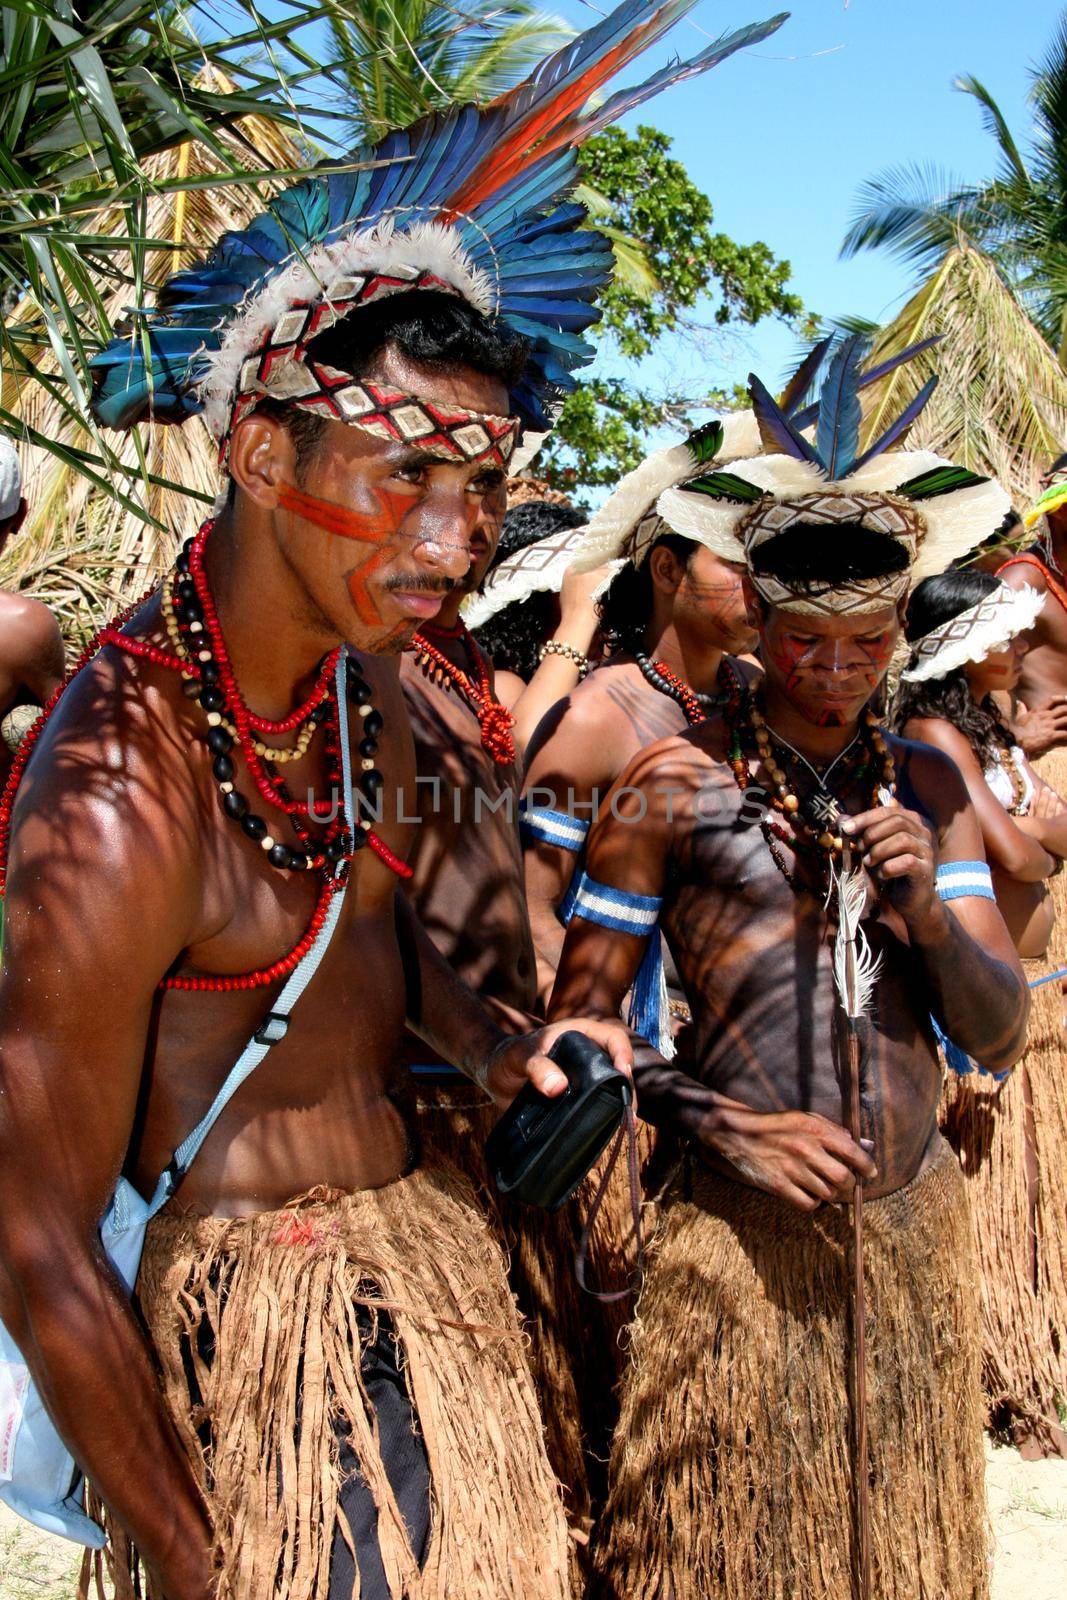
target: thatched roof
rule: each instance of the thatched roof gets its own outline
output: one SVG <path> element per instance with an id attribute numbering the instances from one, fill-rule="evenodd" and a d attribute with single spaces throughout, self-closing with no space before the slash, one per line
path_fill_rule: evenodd
<path id="1" fill-rule="evenodd" d="M 1067 446 L 1067 375 L 988 257 L 963 242 L 949 251 L 934 273 L 876 338 L 872 358 L 875 362 L 935 333 L 944 335 L 938 346 L 899 369 L 878 387 L 872 402 L 865 407 L 864 445 L 877 436 L 935 372 L 941 381 L 908 437 L 909 447 L 931 449 L 958 464 L 998 477 L 1020 507 L 1033 500 L 1039 475 Z"/>
<path id="2" fill-rule="evenodd" d="M 219 488 L 215 445 L 200 417 L 179 427 L 145 426 L 138 430 L 147 473 L 180 487 L 168 489 L 149 483 L 137 473 L 120 483 L 127 495 L 161 523 L 166 532 L 139 518 L 47 450 L 28 443 L 20 446 L 29 516 L 23 529 L 0 558 L 0 587 L 27 590 L 53 607 L 71 638 L 91 632 L 106 616 L 147 588 L 171 562 L 177 546 L 204 518 Z M 269 199 L 271 187 L 262 183 L 228 183 L 155 195 L 147 202 L 146 237 L 171 241 L 179 248 L 148 252 L 145 279 L 154 285 L 207 250 L 226 229 L 243 226 Z M 251 117 L 236 125 L 235 135 L 219 135 L 232 151 L 241 170 L 292 170 L 307 164 L 307 154 L 283 128 L 266 118 Z M 42 386 L 6 371 L 1 375 L 4 405 L 43 435 L 81 449 L 94 449 L 92 438 L 69 418 Z M 192 140 L 150 160 L 145 173 L 156 184 L 220 171 L 217 156 Z M 130 288 L 122 283 L 105 294 L 110 321 L 120 324 L 130 304 Z M 138 465 L 138 437 L 109 434 L 116 455 L 133 469 Z M 114 212 L 88 220 L 87 232 L 120 232 L 124 224 Z M 51 355 L 42 355 L 41 370 L 55 372 Z"/>

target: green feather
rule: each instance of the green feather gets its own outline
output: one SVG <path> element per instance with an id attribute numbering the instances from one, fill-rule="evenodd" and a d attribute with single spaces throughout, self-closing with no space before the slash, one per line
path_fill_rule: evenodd
<path id="1" fill-rule="evenodd" d="M 922 500 L 976 486 L 988 481 L 988 477 L 976 474 L 965 468 L 948 465 L 923 473 L 899 486 L 896 492 L 912 500 Z"/>
<path id="2" fill-rule="evenodd" d="M 762 498 L 763 493 L 761 489 L 729 471 L 719 471 L 696 478 L 680 486 L 687 492 L 700 493 L 712 498 L 754 503 Z"/>
<path id="3" fill-rule="evenodd" d="M 686 445 L 696 464 L 701 465 L 713 461 L 721 450 L 724 436 L 724 429 L 721 421 L 715 420 L 700 427 L 690 434 L 686 441 Z"/>

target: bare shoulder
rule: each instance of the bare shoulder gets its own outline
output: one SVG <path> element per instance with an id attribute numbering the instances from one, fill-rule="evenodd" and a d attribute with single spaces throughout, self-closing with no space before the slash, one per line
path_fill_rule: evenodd
<path id="1" fill-rule="evenodd" d="M 618 785 L 669 795 L 674 784 L 685 787 L 699 786 L 713 773 L 721 773 L 725 762 L 727 737 L 722 717 L 713 717 L 699 726 L 660 739 L 636 752 L 618 779 Z"/>
<path id="2" fill-rule="evenodd" d="M 38 898 L 62 895 L 65 907 L 91 901 L 103 891 L 112 898 L 122 884 L 136 885 L 146 909 L 192 875 L 187 871 L 200 850 L 203 794 L 191 764 L 202 751 L 192 732 L 180 687 L 159 669 L 106 648 L 72 681 L 43 729 L 17 791 L 12 812 L 9 854 L 9 900 L 27 891 Z"/>
<path id="3" fill-rule="evenodd" d="M 526 770 L 531 779 L 536 773 L 561 772 L 595 786 L 613 778 L 618 770 L 618 733 L 620 677 L 627 669 L 608 665 L 595 670 L 547 712 L 536 729 L 527 751 Z"/>
<path id="4" fill-rule="evenodd" d="M 27 638 L 52 640 L 61 638 L 60 628 L 54 613 L 43 603 L 25 594 L 0 590 L 0 638 L 14 629 Z"/>
<path id="5" fill-rule="evenodd" d="M 943 832 L 962 811 L 971 809 L 967 789 L 957 761 L 944 749 L 915 738 L 904 738 L 886 733 L 886 737 L 893 754 L 898 775 L 904 776 L 911 791 L 923 810 Z"/>
<path id="6" fill-rule="evenodd" d="M 1048 591 L 1048 585 L 1043 567 L 1037 562 L 1020 557 L 1014 557 L 998 569 L 997 577 L 1011 588 L 1018 590 L 1028 586 L 1043 593 Z"/>
<path id="7" fill-rule="evenodd" d="M 978 769 L 978 762 L 969 740 L 954 724 L 945 718 L 937 717 L 917 717 L 909 719 L 904 730 L 907 743 L 936 748 L 944 753 L 961 770 Z"/>

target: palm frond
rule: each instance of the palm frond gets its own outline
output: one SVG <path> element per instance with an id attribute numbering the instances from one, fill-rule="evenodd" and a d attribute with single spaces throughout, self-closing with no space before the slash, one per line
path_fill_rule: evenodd
<path id="1" fill-rule="evenodd" d="M 144 427 L 124 436 L 98 435 L 73 400 L 58 353 L 43 342 L 39 302 L 27 292 L 5 320 L 0 371 L 0 424 L 19 440 L 29 512 L 25 526 L 0 556 L 0 586 L 29 590 L 54 607 L 71 639 L 88 635 L 105 614 L 145 589 L 169 564 L 180 541 L 196 530 L 218 492 L 215 444 L 201 419 L 193 418 L 183 428 Z M 266 118 L 249 116 L 208 145 L 190 140 L 146 160 L 142 177 L 150 197 L 143 210 L 143 282 L 152 285 L 206 251 L 225 230 L 245 226 L 279 184 L 262 182 L 263 172 L 303 169 L 305 151 L 282 126 Z M 114 247 L 109 253 L 112 275 L 87 273 L 107 326 L 120 322 L 134 300 L 135 274 Z M 114 242 L 124 209 L 118 201 L 89 219 L 86 231 Z M 244 184 L 220 181 L 217 145 L 222 142 L 230 165 L 252 157 L 256 170 Z M 212 92 L 225 95 L 230 81 L 209 67 Z"/>
<path id="2" fill-rule="evenodd" d="M 956 242 L 961 232 L 982 236 L 982 221 L 974 206 L 979 192 L 930 164 L 910 163 L 888 169 L 865 181 L 858 192 L 852 219 L 840 250 L 841 258 L 849 259 L 863 250 L 884 248 L 907 265 L 926 272 Z"/>
<path id="3" fill-rule="evenodd" d="M 980 105 L 980 116 L 985 129 L 995 141 L 1000 151 L 1004 165 L 1004 175 L 1008 180 L 1029 184 L 1029 174 L 1003 113 L 988 89 L 974 75 L 964 74 L 954 80 L 954 88 L 975 98 Z"/>
<path id="4" fill-rule="evenodd" d="M 871 358 L 876 363 L 929 336 L 941 334 L 940 343 L 876 384 L 866 410 L 860 438 L 865 448 L 884 430 L 888 420 L 900 413 L 932 376 L 940 377 L 938 387 L 910 433 L 909 446 L 929 449 L 979 474 L 999 477 L 1019 504 L 1034 496 L 1040 474 L 1067 438 L 1067 375 L 989 256 L 963 243 L 952 248 L 902 310 L 877 336 Z"/>

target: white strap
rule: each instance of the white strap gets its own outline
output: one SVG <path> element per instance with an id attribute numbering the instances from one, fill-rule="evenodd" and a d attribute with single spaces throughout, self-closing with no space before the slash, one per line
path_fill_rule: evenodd
<path id="1" fill-rule="evenodd" d="M 208 1111 L 197 1126 L 180 1145 L 158 1181 L 150 1206 L 150 1215 L 154 1216 L 170 1198 L 192 1163 L 222 1111 L 240 1086 L 263 1060 L 272 1046 L 285 1036 L 292 1009 L 316 973 L 339 921 L 347 886 L 346 877 L 332 895 L 326 916 L 312 944 L 291 973 L 264 1021 L 250 1040 L 218 1092 Z M 353 796 L 347 703 L 346 651 L 342 648 L 336 671 L 339 736 L 342 760 L 342 803 L 344 820 L 350 828 L 357 825 Z M 340 876 L 345 864 L 339 863 L 335 873 Z"/>

